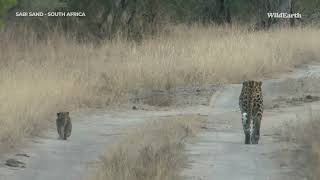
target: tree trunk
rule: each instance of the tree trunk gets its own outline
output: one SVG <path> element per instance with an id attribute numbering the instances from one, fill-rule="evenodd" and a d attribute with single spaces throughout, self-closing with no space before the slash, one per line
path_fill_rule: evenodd
<path id="1" fill-rule="evenodd" d="M 295 1 L 293 0 L 289 0 L 290 14 L 293 14 L 294 13 Z M 295 18 L 290 18 L 290 27 L 291 27 L 295 26 Z"/>
<path id="2" fill-rule="evenodd" d="M 231 12 L 230 8 L 231 4 L 230 0 L 226 0 L 226 22 L 230 24 L 231 24 Z"/>
<path id="3" fill-rule="evenodd" d="M 231 24 L 231 19 L 230 4 L 229 0 L 220 0 L 219 15 L 221 19 L 222 23 L 227 23 Z"/>
<path id="4" fill-rule="evenodd" d="M 259 30 L 260 29 L 266 29 L 270 28 L 272 21 L 273 20 L 266 15 L 268 14 L 266 13 L 271 12 L 271 5 L 270 0 L 257 0 L 255 5 L 258 12 L 257 13 L 258 22 L 256 23 L 255 28 L 255 29 Z"/>

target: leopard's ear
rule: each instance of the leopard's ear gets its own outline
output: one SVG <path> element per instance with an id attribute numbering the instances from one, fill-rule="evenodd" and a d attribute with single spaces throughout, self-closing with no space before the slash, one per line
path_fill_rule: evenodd
<path id="1" fill-rule="evenodd" d="M 258 83 L 261 88 L 262 85 L 262 81 L 259 81 Z"/>
<path id="2" fill-rule="evenodd" d="M 69 112 L 66 112 L 66 115 L 69 115 Z"/>
<path id="3" fill-rule="evenodd" d="M 57 116 L 60 116 L 61 113 L 59 113 L 61 112 L 57 113 Z"/>

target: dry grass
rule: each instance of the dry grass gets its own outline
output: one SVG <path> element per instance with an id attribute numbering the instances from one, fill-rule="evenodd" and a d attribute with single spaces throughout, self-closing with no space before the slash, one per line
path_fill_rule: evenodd
<path id="1" fill-rule="evenodd" d="M 180 179 L 179 174 L 180 170 L 187 164 L 187 158 L 184 151 L 184 146 L 186 138 L 194 136 L 204 124 L 205 120 L 197 116 L 183 116 L 178 117 L 148 122 L 142 127 L 130 132 L 123 140 L 121 143 L 115 145 L 99 159 L 102 161 L 97 166 L 95 175 L 88 179 L 93 180 L 176 180 Z"/>
<path id="2" fill-rule="evenodd" d="M 285 29 L 262 32 L 250 33 L 239 27 L 227 28 L 219 27 L 177 26 L 151 39 L 146 39 L 140 44 L 125 42 L 120 39 L 97 46 L 89 43 L 79 43 L 54 31 L 51 36 L 42 41 L 37 41 L 32 32 L 24 29 L 20 30 L 18 34 L 14 32 L 1 32 L 0 37 L 0 97 L 1 101 L 0 110 L 0 147 L 7 147 L 13 145 L 24 136 L 32 134 L 38 134 L 40 130 L 47 126 L 49 120 L 53 120 L 57 111 L 73 110 L 82 106 L 102 106 L 117 103 L 126 102 L 128 92 L 135 89 L 167 89 L 188 84 L 200 84 L 226 82 L 236 82 L 249 78 L 260 78 L 273 73 L 287 70 L 297 65 L 320 57 L 320 40 L 316 38 L 320 31 L 312 28 L 298 29 Z"/>
<path id="3" fill-rule="evenodd" d="M 307 111 L 307 116 L 302 117 L 298 117 L 298 121 L 290 124 L 283 133 L 285 138 L 289 143 L 294 143 L 295 147 L 293 152 L 287 152 L 289 156 L 288 158 L 293 164 L 292 166 L 296 168 L 295 175 L 298 179 L 306 178 L 309 180 L 318 180 L 320 176 L 320 130 L 319 132 L 320 124 L 320 114 L 312 111 L 310 108 L 308 113 Z"/>

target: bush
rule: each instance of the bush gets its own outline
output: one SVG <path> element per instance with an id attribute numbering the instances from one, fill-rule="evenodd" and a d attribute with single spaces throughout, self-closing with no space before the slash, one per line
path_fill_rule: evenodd
<path id="1" fill-rule="evenodd" d="M 0 29 L 2 25 L 3 27 L 4 21 L 2 19 L 5 14 L 5 13 L 9 8 L 15 4 L 16 4 L 16 0 L 1 0 L 0 3 Z"/>

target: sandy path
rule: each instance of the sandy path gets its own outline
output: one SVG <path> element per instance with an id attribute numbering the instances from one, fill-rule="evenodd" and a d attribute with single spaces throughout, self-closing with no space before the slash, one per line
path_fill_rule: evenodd
<path id="1" fill-rule="evenodd" d="M 185 114 L 195 114 L 199 112 L 208 111 L 206 106 L 201 106 L 183 109 L 178 109 L 167 111 L 133 111 L 121 112 L 101 111 L 85 112 L 72 114 L 73 124 L 73 129 L 71 138 L 67 141 L 57 140 L 58 135 L 56 131 L 53 127 L 45 137 L 35 138 L 28 140 L 29 148 L 23 148 L 20 153 L 26 153 L 31 157 L 19 157 L 14 154 L 8 154 L 0 156 L 0 180 L 78 180 L 85 179 L 88 175 L 90 171 L 89 167 L 103 152 L 107 150 L 108 145 L 115 143 L 121 136 L 125 134 L 127 128 L 137 126 L 145 120 L 160 117 L 164 117 Z M 26 168 L 13 168 L 5 166 L 4 163 L 9 158 L 14 158 L 22 162 L 26 163 Z"/>
<path id="2" fill-rule="evenodd" d="M 290 100 L 293 97 L 303 97 L 306 95 L 319 95 L 319 85 L 320 66 L 314 65 L 284 76 L 278 79 L 263 81 L 263 87 L 266 109 L 263 117 L 261 130 L 262 136 L 259 145 L 244 145 L 244 136 L 241 124 L 240 113 L 238 106 L 238 99 L 241 89 L 241 84 L 235 84 L 227 86 L 218 91 L 212 98 L 211 103 L 212 110 L 208 114 L 209 123 L 207 132 L 196 138 L 196 143 L 188 144 L 187 148 L 190 155 L 190 166 L 183 171 L 183 175 L 188 179 L 193 180 L 263 180 L 291 180 L 293 170 L 289 164 L 278 164 L 281 157 L 280 153 L 283 149 L 284 144 L 279 139 L 279 128 L 285 128 L 283 124 L 289 120 L 296 120 L 298 115 L 303 115 L 306 111 L 306 107 L 301 104 L 297 107 L 282 101 Z M 307 105 L 313 109 L 319 109 L 319 103 L 314 102 Z M 270 108 L 277 104 L 281 106 L 276 108 Z"/>
<path id="3" fill-rule="evenodd" d="M 286 166 L 280 167 L 275 164 L 273 154 L 281 149 L 281 144 L 274 140 L 277 136 L 273 126 L 281 126 L 284 119 L 296 118 L 295 112 L 303 111 L 303 107 L 282 107 L 275 109 L 270 109 L 279 96 L 287 97 L 293 95 L 308 93 L 319 94 L 320 87 L 315 86 L 312 79 L 305 80 L 307 76 L 318 74 L 320 67 L 315 65 L 310 67 L 276 80 L 264 81 L 265 96 L 267 109 L 263 118 L 261 143 L 256 146 L 248 146 L 243 144 L 243 135 L 237 103 L 241 85 L 230 85 L 215 93 L 209 106 L 195 106 L 187 108 L 164 111 L 129 111 L 123 112 L 99 111 L 72 113 L 73 123 L 73 130 L 71 138 L 67 141 L 58 140 L 56 131 L 53 127 L 45 137 L 26 140 L 29 146 L 21 150 L 21 153 L 27 153 L 31 157 L 18 157 L 13 154 L 8 154 L 0 156 L 0 180 L 80 180 L 87 176 L 90 171 L 88 168 L 107 147 L 117 141 L 123 134 L 123 130 L 132 126 L 137 126 L 145 120 L 153 118 L 186 114 L 199 114 L 208 115 L 209 123 L 207 132 L 201 134 L 194 144 L 189 144 L 187 148 L 190 155 L 190 167 L 185 169 L 182 174 L 188 179 L 229 180 L 233 179 L 244 180 L 259 179 L 284 180 L 287 176 L 291 169 Z M 10 168 L 4 165 L 5 159 L 14 158 L 26 163 L 26 169 Z"/>
<path id="4" fill-rule="evenodd" d="M 26 163 L 26 169 L 20 169 L 10 168 L 4 167 L 0 168 L 0 179 L 9 180 L 21 179 L 30 180 L 45 180 L 64 179 L 68 180 L 79 179 L 84 175 L 84 170 L 86 169 L 86 165 L 95 159 L 104 149 L 107 144 L 113 143 L 118 136 L 122 127 L 130 125 L 134 119 L 134 118 L 128 120 L 124 118 L 119 118 L 113 117 L 107 114 L 99 113 L 95 113 L 95 115 L 78 114 L 72 117 L 73 119 L 73 129 L 72 136 L 69 140 L 65 141 L 58 140 L 56 131 L 53 128 L 44 138 L 37 138 L 31 142 L 31 148 L 25 149 L 21 152 L 29 154 L 30 158 L 20 157 L 18 159 Z M 139 123 L 139 118 L 135 120 Z M 12 155 L 8 155 L 8 157 L 13 157 Z"/>

